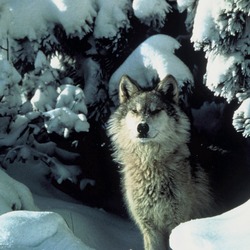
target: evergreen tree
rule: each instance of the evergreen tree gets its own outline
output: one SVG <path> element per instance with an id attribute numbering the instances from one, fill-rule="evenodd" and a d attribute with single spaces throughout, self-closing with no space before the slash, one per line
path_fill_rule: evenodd
<path id="1" fill-rule="evenodd" d="M 233 118 L 233 124 L 237 131 L 242 132 L 245 137 L 249 137 L 250 133 L 249 119 L 250 109 L 249 102 L 250 104 L 250 60 L 249 56 L 250 48 L 250 2 L 247 0 L 222 0 L 218 1 L 214 0 L 210 1 L 202 0 L 187 0 L 185 1 L 179 1 L 179 7 L 181 11 L 187 9 L 189 14 L 187 21 L 187 26 L 191 29 L 193 26 L 191 40 L 194 44 L 195 49 L 199 50 L 203 49 L 207 59 L 207 64 L 206 73 L 204 77 L 204 81 L 207 87 L 213 91 L 216 96 L 223 96 L 229 103 L 236 98 L 241 105 L 235 112 Z"/>

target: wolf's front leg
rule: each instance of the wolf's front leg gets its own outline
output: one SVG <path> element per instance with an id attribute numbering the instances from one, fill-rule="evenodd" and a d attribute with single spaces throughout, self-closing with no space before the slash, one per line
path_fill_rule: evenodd
<path id="1" fill-rule="evenodd" d="M 169 248 L 169 235 L 166 233 L 156 232 L 150 231 L 152 232 L 143 232 L 144 245 L 144 249 L 147 250 L 168 250 Z"/>

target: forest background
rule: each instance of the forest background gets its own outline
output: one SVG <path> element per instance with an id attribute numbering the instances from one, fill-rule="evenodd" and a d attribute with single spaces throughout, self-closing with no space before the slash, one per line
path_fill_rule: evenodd
<path id="1" fill-rule="evenodd" d="M 85 0 L 65 1 L 45 0 L 0 0 L 0 162 L 2 168 L 9 169 L 13 164 L 26 165 L 38 165 L 42 168 L 46 168 L 46 177 L 53 185 L 88 205 L 101 208 L 122 215 L 126 215 L 120 192 L 119 168 L 112 161 L 109 140 L 106 135 L 106 121 L 117 106 L 117 80 L 122 72 L 135 72 L 136 64 L 125 63 L 129 57 L 136 62 L 138 54 L 132 55 L 138 46 L 147 43 L 147 39 L 154 36 L 154 43 L 150 44 L 152 50 L 161 52 L 160 60 L 166 62 L 173 54 L 183 61 L 171 68 L 176 69 L 184 62 L 194 77 L 181 78 L 181 89 L 183 105 L 193 123 L 190 147 L 194 156 L 204 166 L 211 176 L 213 188 L 217 198 L 223 205 L 223 211 L 240 204 L 249 198 L 250 190 L 249 148 L 250 122 L 250 16 L 250 1 L 230 1 L 182 0 L 176 1 L 154 0 L 150 1 L 136 0 Z M 146 83 L 155 82 L 161 78 L 161 70 L 171 73 L 166 63 L 158 64 L 152 63 L 159 59 L 157 52 L 150 63 L 144 66 L 148 74 Z M 143 83 L 144 77 L 138 70 L 137 81 Z M 164 42 L 171 42 L 168 49 L 164 48 Z M 156 36 L 160 34 L 174 37 L 174 41 L 168 37 Z"/>

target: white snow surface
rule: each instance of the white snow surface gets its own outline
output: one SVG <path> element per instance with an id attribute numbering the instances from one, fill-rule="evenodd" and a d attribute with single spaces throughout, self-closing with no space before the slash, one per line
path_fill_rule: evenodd
<path id="1" fill-rule="evenodd" d="M 229 250 L 234 250 L 238 249 L 243 250 L 249 250 L 250 242 L 250 199 L 247 202 L 240 206 L 221 215 L 209 218 L 200 219 L 194 220 L 181 224 L 174 229 L 170 237 L 170 245 L 173 250 L 182 250 L 186 249 L 199 250 L 220 250 L 224 249 Z"/>
<path id="2" fill-rule="evenodd" d="M 93 249 L 84 244 L 82 241 L 73 235 L 63 218 L 59 214 L 51 212 L 42 212 L 20 211 L 14 211 L 12 212 L 6 213 L 0 216 L 0 222 L 1 226 L 0 231 L 0 249 L 24 250 L 29 249 L 36 249 L 71 250 L 77 250 L 84 249 L 89 250 Z"/>
<path id="3" fill-rule="evenodd" d="M 121 78 L 123 74 L 129 75 L 132 79 L 137 80 L 139 84 L 143 87 L 152 87 L 152 82 L 158 78 L 162 81 L 166 75 L 171 74 L 175 77 L 179 85 L 180 90 L 183 87 L 185 82 L 190 82 L 190 89 L 193 82 L 193 78 L 191 73 L 187 66 L 176 56 L 174 55 L 174 51 L 181 46 L 175 39 L 169 36 L 161 34 L 159 34 L 150 37 L 138 46 L 119 68 L 114 72 L 110 79 L 109 84 L 109 93 L 115 103 L 116 103 L 117 99 L 117 92 L 119 83 Z"/>
<path id="4" fill-rule="evenodd" d="M 26 250 L 30 249 L 43 250 L 89 250 L 93 249 L 98 250 L 114 250 L 143 249 L 142 244 L 142 240 L 139 232 L 131 222 L 116 216 L 108 213 L 101 209 L 88 207 L 81 204 L 72 198 L 62 193 L 51 185 L 50 181 L 44 176 L 49 173 L 49 169 L 43 164 L 29 165 L 10 165 L 7 170 L 9 177 L 4 171 L 0 171 L 0 237 L 0 250 Z M 11 211 L 14 204 L 18 204 L 15 209 L 27 209 L 19 211 Z M 29 187 L 33 194 L 35 206 L 29 189 L 20 182 L 24 183 Z M 13 178 L 20 180 L 18 181 L 14 180 Z"/>
<path id="5" fill-rule="evenodd" d="M 142 239 L 138 231 L 132 223 L 97 208 L 91 208 L 80 204 L 72 198 L 54 188 L 45 177 L 49 170 L 40 164 L 31 166 L 25 165 L 13 165 L 9 166 L 7 172 L 10 176 L 6 175 L 5 171 L 0 170 L 1 191 L 0 214 L 0 250 L 20 250 L 33 249 L 40 250 L 44 249 L 49 250 L 88 250 L 92 249 L 101 250 L 143 250 Z M 207 250 L 219 250 L 223 249 L 232 250 L 238 249 L 245 250 L 249 250 L 250 240 L 249 236 L 250 230 L 250 200 L 238 207 L 221 215 L 208 218 L 194 220 L 181 224 L 174 229 L 170 237 L 170 244 L 173 250 L 182 250 L 187 249 L 198 250 L 202 249 Z M 13 207 L 11 204 L 16 204 L 21 200 L 16 193 L 25 193 L 22 197 L 22 203 L 31 204 L 24 209 L 32 210 L 11 211 Z M 40 208 L 39 212 L 34 204 L 28 188 L 19 182 L 25 183 L 32 191 L 35 203 Z M 7 201 L 9 203 L 8 210 L 3 210 Z M 12 178 L 18 179 L 18 182 Z M 4 196 L 1 194 L 9 194 Z"/>

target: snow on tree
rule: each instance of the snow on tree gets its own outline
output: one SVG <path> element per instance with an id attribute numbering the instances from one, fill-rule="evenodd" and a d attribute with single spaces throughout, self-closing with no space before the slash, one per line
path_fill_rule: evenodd
<path id="1" fill-rule="evenodd" d="M 148 26 L 152 25 L 153 27 L 158 28 L 163 27 L 165 23 L 167 14 L 172 10 L 171 6 L 164 0 L 154 0 L 150 1 L 142 0 L 134 0 L 132 4 L 135 16 Z"/>
<path id="2" fill-rule="evenodd" d="M 132 3 L 126 0 L 105 0 L 69 1 L 39 0 L 35 1 L 27 0 L 22 1 L 12 0 L 1 2 L 0 15 L 1 28 L 0 33 L 0 48 L 1 106 L 0 110 L 1 116 L 1 140 L 0 144 L 3 150 L 0 161 L 3 167 L 7 167 L 11 162 L 37 159 L 42 161 L 51 168 L 51 174 L 59 182 L 68 179 L 77 183 L 81 186 L 82 181 L 75 178 L 80 172 L 72 162 L 72 160 L 77 161 L 80 155 L 76 148 L 85 133 L 89 131 L 90 126 L 87 119 L 93 117 L 103 124 L 110 113 L 110 103 L 108 93 L 107 82 L 110 76 L 102 66 L 108 52 L 119 57 L 119 51 L 123 49 L 122 44 L 124 40 L 122 34 L 128 32 L 131 27 Z M 66 146 L 58 139 L 53 140 L 55 134 L 65 138 Z M 57 152 L 61 150 L 69 151 L 63 156 Z M 57 158 L 63 158 L 65 162 L 60 162 Z"/>
<path id="3" fill-rule="evenodd" d="M 207 62 L 207 67 L 204 79 L 206 86 L 213 91 L 215 95 L 224 97 L 229 102 L 236 98 L 241 104 L 238 110 L 236 110 L 233 119 L 233 124 L 237 131 L 242 132 L 245 137 L 250 137 L 249 115 L 250 105 L 249 107 L 250 90 L 250 61 L 249 57 L 250 49 L 250 45 L 249 41 L 250 37 L 250 2 L 247 0 L 236 1 L 238 0 L 214 0 L 210 1 L 202 0 L 178 0 L 178 4 L 180 11 L 188 10 L 189 15 L 187 19 L 187 27 L 193 26 L 191 41 L 194 43 L 194 48 L 198 50 L 203 49 L 206 54 Z"/>
<path id="4" fill-rule="evenodd" d="M 41 160 L 50 167 L 52 176 L 59 182 L 68 179 L 77 183 L 77 176 L 80 172 L 80 167 L 58 161 L 60 146 L 50 141 L 49 136 L 53 132 L 67 138 L 73 133 L 88 132 L 89 126 L 87 119 L 87 110 L 84 93 L 65 72 L 67 69 L 63 61 L 66 58 L 56 34 L 59 28 L 69 38 L 75 37 L 82 38 L 92 30 L 93 20 L 96 16 L 96 12 L 93 1 L 78 1 L 71 4 L 53 1 L 13 1 L 1 2 L 1 27 L 0 38 L 1 44 L 0 77 L 1 85 L 0 89 L 1 99 L 0 111 L 1 115 L 1 135 L 0 144 L 3 151 L 1 155 L 1 165 L 6 168 L 10 163 L 18 161 L 23 163 L 27 161 Z M 61 68 L 55 68 L 51 67 L 51 61 L 56 54 L 61 55 Z M 65 153 L 65 159 L 75 159 L 79 156 L 73 151 Z M 72 147 L 78 142 L 72 138 Z"/>
<path id="5" fill-rule="evenodd" d="M 139 82 L 144 88 L 153 87 L 152 84 L 159 81 L 159 80 L 163 80 L 166 75 L 171 74 L 175 77 L 179 85 L 180 91 L 181 93 L 183 89 L 191 91 L 193 83 L 193 78 L 191 73 L 187 66 L 176 56 L 174 54 L 175 50 L 179 48 L 180 44 L 173 38 L 166 35 L 157 34 L 159 35 L 152 36 L 139 45 L 133 52 L 125 61 L 114 73 L 111 77 L 109 83 L 109 92 L 113 102 L 117 104 L 117 95 L 119 79 L 121 79 L 122 75 L 130 73 L 128 75 Z M 184 93 L 185 96 L 188 93 Z M 185 89 L 185 85 L 187 85 Z"/>

